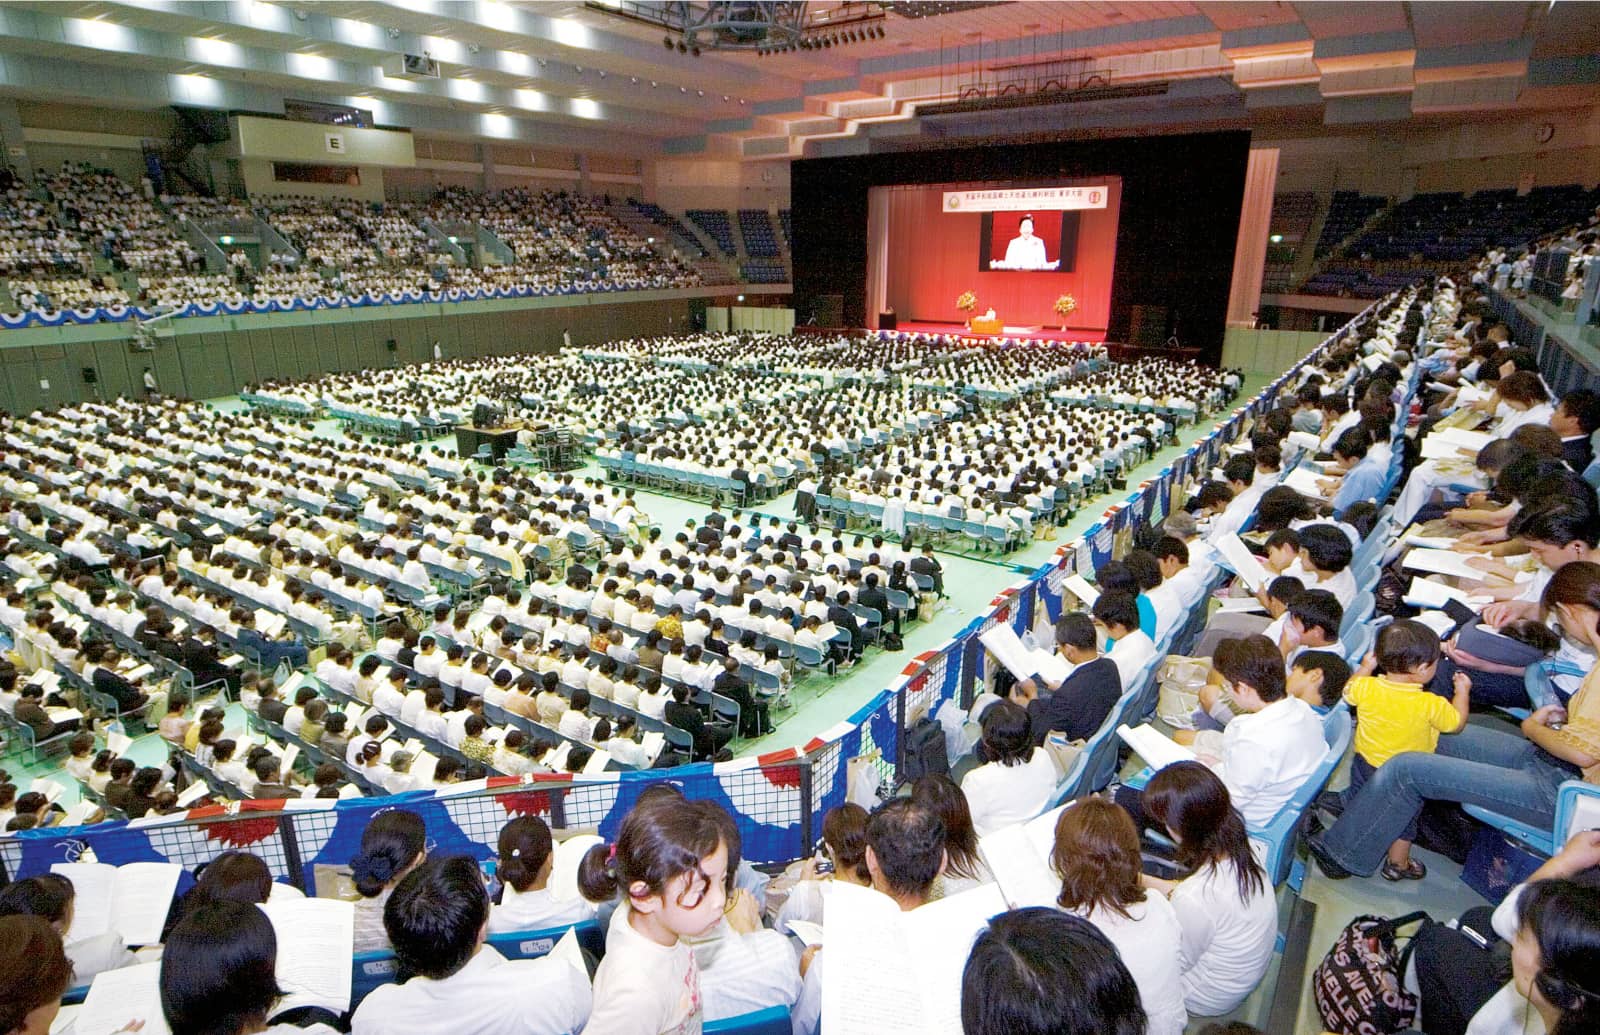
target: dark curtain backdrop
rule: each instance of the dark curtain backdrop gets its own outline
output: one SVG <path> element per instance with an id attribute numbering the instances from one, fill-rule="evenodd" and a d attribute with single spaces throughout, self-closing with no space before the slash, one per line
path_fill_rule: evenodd
<path id="1" fill-rule="evenodd" d="M 843 296 L 845 325 L 864 327 L 867 267 L 868 190 L 873 186 L 980 182 L 1004 185 L 1117 176 L 1123 181 L 1107 332 L 1112 341 L 1126 341 L 1134 305 L 1165 307 L 1183 345 L 1197 347 L 1213 363 L 1220 357 L 1251 135 L 1246 130 L 1213 133 L 904 151 L 849 157 L 805 159 L 793 162 L 791 175 L 795 301 L 798 322 L 805 323 L 825 295 Z M 973 248 L 956 259 L 974 269 Z"/>
<path id="2" fill-rule="evenodd" d="M 1109 319 L 1121 184 L 1115 176 L 1093 181 L 1108 186 L 1107 208 L 1081 211 L 1073 272 L 1000 272 L 979 270 L 982 215 L 978 213 L 945 213 L 942 208 L 943 187 L 887 189 L 889 209 L 887 298 L 902 319 L 918 321 L 958 321 L 965 318 L 954 307 L 955 298 L 968 289 L 977 294 L 979 314 L 992 307 L 1006 324 L 1016 326 L 1059 326 L 1062 322 L 1052 308 L 1059 295 L 1071 293 L 1080 306 L 1066 322 L 1069 328 L 1104 334 Z M 1086 184 L 1059 183 L 1067 187 Z"/>

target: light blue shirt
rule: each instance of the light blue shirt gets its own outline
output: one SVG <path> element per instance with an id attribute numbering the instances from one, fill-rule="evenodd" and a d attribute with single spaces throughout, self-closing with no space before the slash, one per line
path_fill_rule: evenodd
<path id="1" fill-rule="evenodd" d="M 1382 461 L 1369 454 L 1346 474 L 1333 501 L 1333 508 L 1336 515 L 1342 515 L 1348 507 L 1363 501 L 1375 502 L 1383 487 L 1386 472 Z"/>

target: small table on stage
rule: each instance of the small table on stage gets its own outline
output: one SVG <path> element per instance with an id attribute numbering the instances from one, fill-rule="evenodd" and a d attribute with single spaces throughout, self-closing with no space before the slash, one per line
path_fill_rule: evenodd
<path id="1" fill-rule="evenodd" d="M 462 459 L 469 459 L 475 455 L 482 446 L 487 445 L 495 463 L 502 461 L 509 450 L 515 445 L 519 428 L 478 428 L 468 425 L 457 425 L 455 431 L 458 454 Z"/>
<path id="2" fill-rule="evenodd" d="M 880 330 L 893 330 L 897 329 L 897 314 L 893 312 L 880 312 L 878 317 Z"/>
<path id="3" fill-rule="evenodd" d="M 1003 321 L 997 317 L 991 320 L 980 317 L 973 317 L 970 322 L 970 329 L 973 334 L 999 335 L 1003 330 Z"/>

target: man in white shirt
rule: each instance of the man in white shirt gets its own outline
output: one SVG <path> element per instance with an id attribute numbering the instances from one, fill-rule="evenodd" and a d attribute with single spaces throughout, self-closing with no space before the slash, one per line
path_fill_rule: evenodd
<path id="1" fill-rule="evenodd" d="M 1109 591 L 1101 594 L 1094 605 L 1092 613 L 1096 625 L 1112 642 L 1106 654 L 1117 666 L 1124 691 L 1134 688 L 1140 675 L 1156 654 L 1155 643 L 1141 630 L 1136 600 L 1127 593 Z"/>
<path id="2" fill-rule="evenodd" d="M 1218 673 L 1229 682 L 1235 703 L 1246 712 L 1227 725 L 1223 734 L 1220 760 L 1212 760 L 1212 767 L 1227 786 L 1234 806 L 1252 830 L 1264 827 L 1318 767 L 1327 748 L 1321 720 L 1304 700 L 1287 695 L 1284 662 L 1278 646 L 1260 635 L 1233 642 L 1233 650 L 1217 652 Z"/>
<path id="3" fill-rule="evenodd" d="M 440 1018 L 449 1017 L 449 1030 L 460 1035 L 567 1035 L 586 1026 L 592 1004 L 591 982 L 583 968 L 555 955 L 537 960 L 506 961 L 494 948 L 484 945 L 491 905 L 475 863 L 463 855 L 427 860 L 398 884 L 385 911 L 385 927 L 403 969 L 415 975 L 403 984 L 380 986 L 363 1001 L 352 1020 L 353 1035 L 429 1035 L 439 1029 Z"/>

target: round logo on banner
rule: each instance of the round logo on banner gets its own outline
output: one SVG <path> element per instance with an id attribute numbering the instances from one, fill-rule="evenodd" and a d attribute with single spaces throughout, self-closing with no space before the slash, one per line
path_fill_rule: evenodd
<path id="1" fill-rule="evenodd" d="M 947 207 L 951 209 L 958 209 L 961 205 L 959 195 L 951 195 L 947 200 Z"/>
<path id="2" fill-rule="evenodd" d="M 1089 198 L 1091 204 L 1098 204 L 1102 198 L 1099 190 L 1090 191 Z"/>

